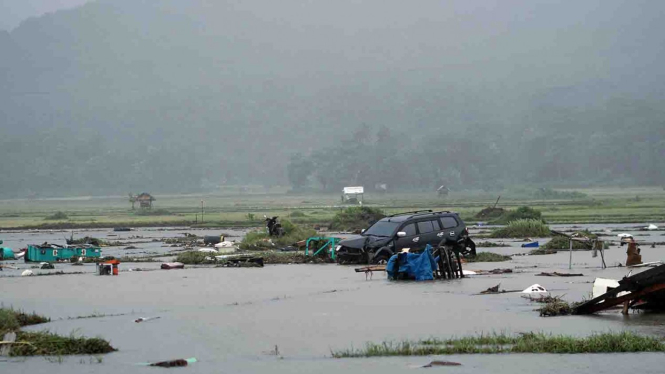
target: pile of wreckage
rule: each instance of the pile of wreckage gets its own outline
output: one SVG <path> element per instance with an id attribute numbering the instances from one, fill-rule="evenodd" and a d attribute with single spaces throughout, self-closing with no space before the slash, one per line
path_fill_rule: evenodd
<path id="1" fill-rule="evenodd" d="M 583 315 L 590 314 L 609 309 L 616 306 L 623 305 L 623 313 L 627 314 L 629 309 L 642 310 L 665 310 L 665 265 L 661 265 L 635 275 L 629 275 L 618 281 L 609 279 L 597 278 L 594 284 L 594 298 L 578 305 L 573 310 L 573 314 Z"/>

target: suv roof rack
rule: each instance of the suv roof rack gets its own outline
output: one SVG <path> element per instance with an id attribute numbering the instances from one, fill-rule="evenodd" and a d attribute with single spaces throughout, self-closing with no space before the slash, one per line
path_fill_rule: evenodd
<path id="1" fill-rule="evenodd" d="M 428 213 L 422 213 L 414 214 L 414 216 L 423 215 L 432 214 L 449 213 L 454 213 L 450 211 L 438 211 L 434 212 L 430 210 Z"/>
<path id="2" fill-rule="evenodd" d="M 386 217 L 393 217 L 401 215 L 414 214 L 422 213 L 424 212 L 431 213 L 434 211 L 430 210 L 416 210 L 418 211 L 413 211 L 397 213 Z"/>

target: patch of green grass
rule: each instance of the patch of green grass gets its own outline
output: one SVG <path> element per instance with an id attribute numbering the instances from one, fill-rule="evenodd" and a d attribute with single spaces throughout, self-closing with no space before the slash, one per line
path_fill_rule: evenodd
<path id="1" fill-rule="evenodd" d="M 290 217 L 295 218 L 306 217 L 306 214 L 304 212 L 300 211 L 294 211 L 289 214 Z"/>
<path id="2" fill-rule="evenodd" d="M 24 326 L 34 325 L 43 323 L 50 322 L 50 319 L 46 317 L 38 315 L 34 312 L 30 314 L 19 310 L 15 310 L 11 308 L 0 308 L 0 339 L 4 332 L 15 331 Z"/>
<path id="3" fill-rule="evenodd" d="M 281 223 L 285 233 L 282 237 L 269 236 L 264 230 L 253 231 L 246 234 L 239 246 L 240 249 L 245 250 L 261 250 L 278 249 L 298 242 L 317 235 L 316 230 L 311 229 L 296 225 L 287 220 L 282 220 Z"/>
<path id="4" fill-rule="evenodd" d="M 585 337 L 576 337 L 538 333 L 529 333 L 517 335 L 493 334 L 471 337 L 448 339 L 429 339 L 415 342 L 411 341 L 372 343 L 367 343 L 364 348 L 357 349 L 335 350 L 331 351 L 333 358 L 373 357 L 382 356 L 416 356 L 462 354 L 533 353 L 569 354 L 580 353 L 651 352 L 665 352 L 665 345 L 659 338 L 640 335 L 630 332 L 600 333 Z"/>
<path id="5" fill-rule="evenodd" d="M 500 262 L 512 260 L 512 256 L 503 255 L 491 252 L 478 252 L 476 256 L 472 257 L 466 258 L 466 261 L 470 263 L 473 262 Z"/>
<path id="6" fill-rule="evenodd" d="M 504 212 L 497 218 L 491 221 L 492 224 L 508 224 L 513 221 L 520 220 L 537 220 L 542 221 L 542 213 L 537 210 L 527 206 L 522 206 L 514 210 L 509 210 Z"/>
<path id="7" fill-rule="evenodd" d="M 490 236 L 494 238 L 514 238 L 537 237 L 547 237 L 551 235 L 549 227 L 540 220 L 530 219 L 522 219 L 510 222 L 507 226 L 493 231 Z"/>
<path id="8" fill-rule="evenodd" d="M 61 211 L 59 211 L 57 212 L 45 217 L 44 220 L 67 220 L 69 219 L 68 215 Z"/>
<path id="9" fill-rule="evenodd" d="M 505 243 L 499 243 L 486 241 L 484 242 L 480 242 L 476 244 L 476 247 L 484 247 L 488 248 L 493 247 L 510 247 L 510 245 Z"/>
<path id="10" fill-rule="evenodd" d="M 10 353 L 11 356 L 24 356 L 47 355 L 51 356 L 58 355 L 74 355 L 110 353 L 117 350 L 111 346 L 109 342 L 101 338 L 93 338 L 77 337 L 72 334 L 66 337 L 57 335 L 46 331 L 34 332 L 30 332 L 18 331 L 16 339 L 17 344 L 14 344 Z"/>
<path id="11" fill-rule="evenodd" d="M 139 209 L 134 212 L 135 215 L 140 216 L 163 216 L 169 215 L 173 214 L 169 211 L 165 209 Z"/>
<path id="12" fill-rule="evenodd" d="M 23 326 L 34 325 L 49 322 L 51 319 L 38 315 L 35 313 L 30 314 L 9 308 L 0 308 L 0 339 L 5 333 L 13 331 L 16 332 L 16 338 L 9 355 L 14 356 L 55 355 L 98 354 L 111 352 L 115 350 L 108 342 L 100 338 L 92 338 L 76 337 L 73 334 L 67 337 L 60 336 L 47 331 L 31 332 L 18 331 Z"/>

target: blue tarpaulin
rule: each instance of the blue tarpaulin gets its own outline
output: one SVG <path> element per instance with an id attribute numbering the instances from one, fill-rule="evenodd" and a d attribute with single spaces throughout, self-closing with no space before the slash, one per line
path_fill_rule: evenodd
<path id="1" fill-rule="evenodd" d="M 386 269 L 389 279 L 414 279 L 417 281 L 433 280 L 433 272 L 438 269 L 437 263 L 431 253 L 431 246 L 428 244 L 423 252 L 418 254 L 414 253 L 400 253 L 392 256 L 389 260 Z M 399 268 L 397 272 L 395 272 L 395 263 L 399 258 Z"/>

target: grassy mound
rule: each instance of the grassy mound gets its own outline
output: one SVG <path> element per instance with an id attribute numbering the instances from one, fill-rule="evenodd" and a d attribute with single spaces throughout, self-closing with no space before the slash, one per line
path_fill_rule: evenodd
<path id="1" fill-rule="evenodd" d="M 513 221 L 520 220 L 537 220 L 542 221 L 542 216 L 541 212 L 525 205 L 514 210 L 505 211 L 504 213 L 497 218 L 491 221 L 492 224 L 508 224 Z"/>
<path id="2" fill-rule="evenodd" d="M 496 219 L 502 216 L 505 212 L 504 208 L 500 208 L 486 207 L 476 214 L 474 218 L 478 219 L 479 220 L 491 220 Z"/>
<path id="3" fill-rule="evenodd" d="M 281 223 L 285 233 L 285 235 L 281 237 L 271 237 L 263 230 L 252 231 L 246 234 L 239 246 L 240 249 L 245 250 L 263 250 L 276 249 L 288 246 L 316 235 L 317 233 L 315 230 L 302 227 L 294 224 L 287 220 L 282 220 Z"/>
<path id="4" fill-rule="evenodd" d="M 437 339 L 431 339 L 418 341 L 386 342 L 378 344 L 368 342 L 364 348 L 332 351 L 332 357 L 337 358 L 370 357 L 385 356 L 419 356 L 461 354 L 537 353 L 569 354 L 582 353 L 648 352 L 665 352 L 665 345 L 659 338 L 640 335 L 630 332 L 596 334 L 586 337 L 577 337 L 539 333 L 526 333 L 518 335 L 494 334 L 441 340 Z"/>
<path id="5" fill-rule="evenodd" d="M 20 327 L 48 322 L 51 319 L 35 314 L 29 314 L 11 309 L 7 308 L 0 308 L 0 339 L 5 333 L 15 331 L 16 333 L 16 343 L 12 344 L 10 356 L 56 355 L 97 354 L 112 352 L 116 350 L 106 341 L 100 338 L 88 338 L 71 336 L 67 337 L 60 336 L 46 331 L 36 332 L 29 332 L 19 331 Z"/>
<path id="6" fill-rule="evenodd" d="M 466 261 L 470 263 L 473 262 L 500 262 L 512 260 L 510 256 L 489 252 L 478 252 L 475 257 L 467 258 Z"/>
<path id="7" fill-rule="evenodd" d="M 522 219 L 510 222 L 507 226 L 496 230 L 489 235 L 494 238 L 514 238 L 537 237 L 547 237 L 551 235 L 549 227 L 540 220 L 530 219 Z"/>
<path id="8" fill-rule="evenodd" d="M 354 231 L 363 229 L 368 227 L 375 222 L 385 217 L 384 212 L 380 209 L 362 206 L 364 207 L 353 207 L 347 208 L 339 212 L 334 216 L 330 227 L 332 230 L 347 231 Z"/>
<path id="9" fill-rule="evenodd" d="M 43 331 L 39 332 L 26 332 L 18 331 L 16 339 L 17 342 L 24 342 L 24 344 L 17 344 L 13 345 L 10 355 L 15 356 L 54 355 L 74 355 L 110 353 L 117 350 L 111 346 L 109 342 L 101 338 L 90 338 L 70 336 L 66 337 Z"/>

